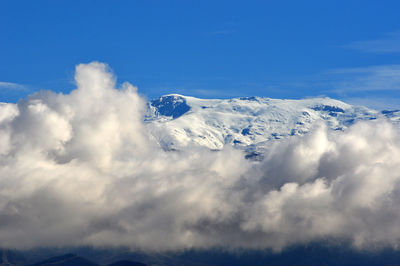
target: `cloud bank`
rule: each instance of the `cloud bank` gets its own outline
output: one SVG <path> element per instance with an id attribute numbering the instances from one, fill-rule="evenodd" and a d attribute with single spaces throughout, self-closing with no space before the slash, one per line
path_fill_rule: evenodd
<path id="1" fill-rule="evenodd" d="M 310 134 L 274 144 L 266 153 L 263 162 L 246 161 L 240 151 L 227 147 L 218 152 L 191 146 L 179 152 L 164 152 L 151 137 L 142 121 L 146 102 L 137 94 L 137 89 L 128 83 L 124 83 L 121 88 L 115 88 L 115 78 L 105 64 L 94 62 L 77 66 L 75 78 L 78 88 L 69 94 L 59 94 L 44 90 L 14 104 L 1 104 L 0 110 L 0 246 L 12 248 L 26 248 L 46 246 L 122 246 L 149 251 L 181 250 L 187 248 L 270 248 L 278 250 L 291 245 L 331 239 L 349 241 L 358 248 L 398 246 L 400 234 L 400 135 L 397 128 L 385 121 L 373 121 L 356 124 L 344 132 L 331 132 L 322 124 L 317 125 Z"/>

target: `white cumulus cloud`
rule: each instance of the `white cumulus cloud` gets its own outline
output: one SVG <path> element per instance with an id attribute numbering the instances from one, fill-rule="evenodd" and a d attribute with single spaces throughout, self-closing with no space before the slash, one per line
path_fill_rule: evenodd
<path id="1" fill-rule="evenodd" d="M 275 144 L 266 153 L 262 162 L 247 161 L 241 152 L 229 147 L 217 152 L 197 147 L 189 147 L 177 152 L 163 151 L 149 134 L 142 121 L 146 105 L 134 86 L 124 82 L 121 88 L 115 88 L 115 79 L 105 64 L 95 62 L 77 66 L 75 78 L 78 88 L 67 95 L 44 91 L 31 95 L 17 104 L 0 104 L 0 246 L 19 248 L 46 246 L 126 246 L 134 249 L 153 250 L 173 250 L 216 247 L 233 248 L 272 248 L 278 250 L 292 244 L 302 244 L 314 241 L 334 239 L 349 241 L 359 248 L 382 246 L 398 247 L 400 237 L 400 135 L 397 128 L 385 121 L 373 121 L 356 124 L 345 132 L 331 132 L 322 123 L 304 137 L 296 137 Z"/>

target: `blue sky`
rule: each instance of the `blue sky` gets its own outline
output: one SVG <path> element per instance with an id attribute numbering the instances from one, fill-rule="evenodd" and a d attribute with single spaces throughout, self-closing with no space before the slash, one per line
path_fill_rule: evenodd
<path id="1" fill-rule="evenodd" d="M 107 62 L 118 76 L 118 82 L 128 81 L 139 87 L 139 91 L 149 99 L 171 92 L 206 98 L 224 98 L 253 95 L 277 98 L 303 98 L 323 95 L 377 108 L 400 108 L 400 36 L 399 1 L 234 1 L 133 1 L 105 1 L 83 0 L 35 1 L 1 0 L 0 5 L 0 101 L 14 102 L 30 93 L 42 89 L 67 92 L 74 88 L 73 77 L 75 65 L 92 61 Z"/>

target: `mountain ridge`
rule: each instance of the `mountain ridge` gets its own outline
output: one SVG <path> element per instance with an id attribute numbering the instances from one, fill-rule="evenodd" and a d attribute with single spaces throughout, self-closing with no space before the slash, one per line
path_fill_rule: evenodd
<path id="1" fill-rule="evenodd" d="M 267 148 L 272 142 L 292 136 L 300 136 L 309 132 L 318 121 L 323 121 L 332 130 L 343 130 L 359 121 L 385 119 L 398 123 L 400 119 L 400 110 L 384 111 L 379 111 L 362 106 L 351 105 L 341 101 L 325 97 L 301 99 L 297 100 L 285 99 L 275 99 L 264 97 L 244 97 L 228 99 L 203 99 L 175 94 L 169 94 L 148 102 L 145 123 L 154 138 L 164 150 L 178 150 L 188 146 L 200 146 L 215 150 L 219 150 L 228 145 L 250 152 Z"/>

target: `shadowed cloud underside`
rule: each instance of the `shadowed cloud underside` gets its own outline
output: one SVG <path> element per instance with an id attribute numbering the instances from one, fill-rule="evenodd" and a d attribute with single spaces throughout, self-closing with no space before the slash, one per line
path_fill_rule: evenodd
<path id="1" fill-rule="evenodd" d="M 234 248 L 269 248 L 279 250 L 290 245 L 333 239 L 349 241 L 357 248 L 398 247 L 400 235 L 400 137 L 398 128 L 384 119 L 356 123 L 344 131 L 332 131 L 320 122 L 305 136 L 294 136 L 274 144 L 266 150 L 261 161 L 246 160 L 243 152 L 227 145 L 217 152 L 194 145 L 175 152 L 164 151 L 150 135 L 143 121 L 146 105 L 132 85 L 124 83 L 121 88 L 115 88 L 115 79 L 105 64 L 94 62 L 77 66 L 75 77 L 77 89 L 68 94 L 59 94 L 49 91 L 42 91 L 13 104 L 0 104 L 0 246 L 15 248 L 27 248 L 43 246 L 124 246 L 146 250 L 174 250 L 215 247 Z"/>

